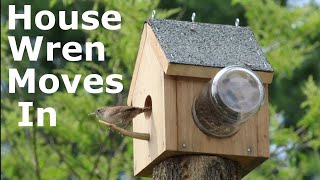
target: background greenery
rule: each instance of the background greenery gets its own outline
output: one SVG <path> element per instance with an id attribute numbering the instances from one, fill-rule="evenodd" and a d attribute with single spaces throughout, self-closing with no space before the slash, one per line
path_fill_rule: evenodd
<path id="1" fill-rule="evenodd" d="M 227 24 L 233 24 L 236 17 L 240 17 L 240 26 L 250 26 L 275 70 L 275 76 L 270 88 L 270 114 L 271 158 L 250 174 L 245 179 L 320 179 L 320 41 L 320 8 L 319 1 L 255 0 L 187 0 L 165 0 L 161 1 L 141 0 L 92 0 L 88 1 L 72 0 L 1 0 L 1 179 L 131 179 L 133 175 L 132 148 L 132 140 L 116 134 L 101 126 L 93 119 L 88 117 L 88 113 L 101 106 L 115 104 L 124 104 L 130 83 L 141 32 L 144 20 L 150 16 L 153 9 L 157 9 L 157 18 L 166 18 L 189 21 L 193 11 L 197 13 L 196 21 L 201 22 Z M 24 4 L 31 4 L 33 17 L 39 10 L 48 9 L 56 14 L 60 9 L 69 12 L 74 9 L 80 12 L 93 9 L 99 11 L 101 15 L 104 11 L 114 9 L 120 12 L 122 16 L 122 28 L 118 31 L 109 31 L 102 28 L 92 31 L 64 31 L 56 27 L 49 31 L 40 31 L 33 25 L 31 30 L 23 30 L 22 25 L 19 21 L 16 31 L 8 31 L 8 4 L 16 4 L 18 9 L 22 9 Z M 19 73 L 24 73 L 25 68 L 36 68 L 36 79 L 47 73 L 60 74 L 67 74 L 71 77 L 79 73 L 85 76 L 92 73 L 101 74 L 104 78 L 111 73 L 118 73 L 123 74 L 124 91 L 118 95 L 101 94 L 95 95 L 87 93 L 81 87 L 81 83 L 75 94 L 68 94 L 61 85 L 59 92 L 49 95 L 43 94 L 38 89 L 36 94 L 27 94 L 25 88 L 18 89 L 16 94 L 8 94 L 8 67 L 19 69 Z M 105 45 L 106 55 L 106 62 L 80 62 L 74 63 L 64 60 L 60 51 L 55 51 L 55 58 L 53 62 L 46 62 L 46 47 L 42 47 L 38 62 L 30 62 L 27 58 L 17 63 L 13 61 L 8 43 L 7 35 L 13 35 L 19 38 L 26 35 L 33 37 L 40 35 L 45 36 L 45 41 L 60 42 L 65 43 L 71 41 L 82 43 L 89 41 L 102 41 Z M 21 119 L 21 110 L 17 105 L 19 101 L 34 101 L 34 107 L 31 111 L 30 118 L 36 123 L 35 108 L 40 107 L 54 107 L 57 112 L 57 127 L 51 128 L 46 123 L 44 127 L 23 128 L 16 126 Z"/>

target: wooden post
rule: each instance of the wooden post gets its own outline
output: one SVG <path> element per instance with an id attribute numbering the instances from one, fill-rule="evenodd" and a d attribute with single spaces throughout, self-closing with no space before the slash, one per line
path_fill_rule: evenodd
<path id="1" fill-rule="evenodd" d="M 167 159 L 163 161 L 154 167 L 153 172 L 153 178 L 156 180 L 213 180 L 211 179 L 218 180 L 236 180 L 241 179 L 240 171 L 240 167 L 239 163 L 230 160 L 215 156 L 197 155 L 190 155 L 188 156 L 180 156 Z"/>

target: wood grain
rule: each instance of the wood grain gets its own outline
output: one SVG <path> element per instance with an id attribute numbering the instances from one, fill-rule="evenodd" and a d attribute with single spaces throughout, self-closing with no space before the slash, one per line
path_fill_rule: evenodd
<path id="1" fill-rule="evenodd" d="M 196 125 L 193 120 L 191 112 L 194 97 L 198 94 L 203 87 L 210 79 L 199 79 L 177 78 L 177 97 L 178 129 L 178 150 L 183 151 L 196 152 L 209 153 L 222 154 L 226 154 L 244 156 L 257 156 L 257 141 L 256 137 L 257 133 L 256 122 L 257 116 L 250 119 L 247 123 L 243 124 L 239 131 L 234 135 L 230 137 L 226 138 L 220 138 L 210 137 L 203 133 Z"/>
<path id="2" fill-rule="evenodd" d="M 144 26 L 140 41 L 140 43 L 136 60 L 135 65 L 134 71 L 132 76 L 130 88 L 129 93 L 127 99 L 127 105 L 131 106 L 132 104 L 132 100 L 133 92 L 135 88 L 137 75 L 139 71 L 140 64 L 142 57 L 143 52 L 144 50 L 145 42 L 147 37 L 147 33 L 146 28 L 147 30 L 147 26 L 145 23 Z"/>
<path id="3" fill-rule="evenodd" d="M 263 162 L 269 157 L 268 110 L 268 84 L 272 79 L 272 73 L 257 72 L 260 77 L 265 83 L 265 97 L 264 104 L 258 113 L 252 118 L 242 125 L 239 131 L 231 137 L 219 139 L 205 135 L 194 123 L 192 115 L 192 105 L 194 97 L 197 96 L 203 87 L 220 69 L 219 68 L 199 67 L 187 65 L 175 65 L 169 64 L 151 28 L 147 25 L 145 25 L 142 35 L 134 72 L 127 103 L 134 106 L 144 107 L 147 96 L 150 96 L 152 100 L 152 112 L 150 118 L 141 113 L 133 121 L 133 131 L 141 133 L 146 133 L 150 134 L 150 141 L 133 140 L 134 152 L 134 174 L 140 176 L 151 176 L 154 166 L 166 159 L 175 156 L 199 154 L 197 155 L 215 155 L 239 162 L 242 168 L 243 174 L 246 174 Z"/>
<path id="4" fill-rule="evenodd" d="M 257 123 L 258 135 L 257 133 L 258 152 L 258 156 L 262 157 L 266 157 L 268 158 L 270 156 L 269 151 L 269 113 L 268 109 L 269 105 L 268 100 L 268 86 L 269 85 L 265 84 L 265 91 L 264 104 L 261 108 L 259 113 L 258 114 Z"/>
<path id="5" fill-rule="evenodd" d="M 211 78 L 221 70 L 223 68 L 211 67 L 197 66 L 189 65 L 175 64 L 171 64 L 169 63 L 165 72 L 168 75 L 183 76 L 188 77 L 207 78 Z M 273 74 L 272 72 L 254 71 L 260 78 L 263 83 L 271 84 L 273 78 Z"/>
<path id="6" fill-rule="evenodd" d="M 147 96 L 150 96 L 152 101 L 152 112 L 149 118 L 142 114 L 133 119 L 133 131 L 143 133 L 150 133 L 150 140 L 147 142 L 135 139 L 133 140 L 134 150 L 134 173 L 136 174 L 140 172 L 164 152 L 166 148 L 167 140 L 165 136 L 166 132 L 170 130 L 170 128 L 165 128 L 170 126 L 172 130 L 176 130 L 175 126 L 165 125 L 166 113 L 164 97 L 164 72 L 157 58 L 156 52 L 150 44 L 149 38 L 147 38 L 144 44 L 139 65 L 136 77 L 135 87 L 132 91 L 132 98 L 131 105 L 139 107 L 143 107 L 145 103 Z M 175 145 L 173 140 L 173 144 L 171 141 L 167 144 Z M 171 89 L 172 93 L 175 93 L 175 89 Z M 170 98 L 174 102 L 169 104 L 175 104 L 174 99 Z M 168 89 L 172 88 L 170 84 L 167 88 Z M 169 139 L 174 140 L 176 136 Z M 146 32 L 148 37 L 150 33 Z M 168 120 L 171 116 L 167 116 Z M 148 31 L 148 28 L 144 30 Z"/>

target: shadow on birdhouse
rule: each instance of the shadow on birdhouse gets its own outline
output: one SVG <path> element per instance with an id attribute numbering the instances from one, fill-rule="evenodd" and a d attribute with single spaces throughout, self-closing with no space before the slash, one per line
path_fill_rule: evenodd
<path id="1" fill-rule="evenodd" d="M 152 106 L 152 112 L 137 116 L 133 121 L 133 131 L 150 134 L 150 141 L 134 140 L 134 174 L 138 176 L 151 176 L 153 167 L 164 159 L 174 156 L 193 154 L 215 155 L 237 161 L 241 164 L 243 176 L 266 160 L 269 156 L 268 109 L 268 85 L 272 81 L 273 69 L 266 59 L 251 30 L 246 27 L 166 20 L 149 19 L 144 25 L 127 103 L 132 106 L 143 107 Z"/>

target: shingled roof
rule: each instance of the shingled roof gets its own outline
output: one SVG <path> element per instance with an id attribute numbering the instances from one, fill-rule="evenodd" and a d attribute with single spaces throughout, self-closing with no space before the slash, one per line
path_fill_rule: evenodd
<path id="1" fill-rule="evenodd" d="M 253 32 L 247 27 L 203 23 L 182 21 L 150 19 L 146 21 L 151 27 L 158 40 L 160 45 L 164 52 L 169 63 L 201 66 L 222 68 L 231 65 L 239 65 L 249 67 L 250 69 L 258 71 L 273 72 L 273 69 L 266 58 L 254 36 Z"/>

